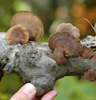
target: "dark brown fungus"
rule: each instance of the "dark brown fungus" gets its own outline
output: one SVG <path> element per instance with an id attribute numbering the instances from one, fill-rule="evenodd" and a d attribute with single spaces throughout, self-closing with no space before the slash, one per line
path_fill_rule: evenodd
<path id="1" fill-rule="evenodd" d="M 58 64 L 62 64 L 62 63 L 66 62 L 66 60 L 63 53 L 62 48 L 57 48 L 55 52 L 50 54 L 50 57 L 54 59 L 55 59 Z"/>
<path id="2" fill-rule="evenodd" d="M 20 25 L 16 25 L 12 27 L 7 31 L 6 36 L 6 37 L 8 44 L 19 44 L 17 43 L 23 44 L 28 42 L 29 38 L 29 33 L 26 28 Z"/>
<path id="3" fill-rule="evenodd" d="M 18 12 L 12 16 L 10 23 L 10 25 L 11 27 L 18 24 L 23 25 L 21 26 L 26 27 L 30 35 L 30 40 L 32 41 L 36 41 L 36 42 L 40 40 L 40 39 L 43 35 L 44 34 L 44 30 L 42 22 L 38 16 L 31 12 L 27 11 L 22 11 Z"/>
<path id="4" fill-rule="evenodd" d="M 91 59 L 94 54 L 93 53 L 92 49 L 87 47 L 88 46 L 83 45 L 83 49 L 80 55 L 82 58 L 87 59 Z"/>
<path id="5" fill-rule="evenodd" d="M 92 61 L 96 62 L 96 52 L 94 52 L 93 51 L 94 55 L 91 59 Z"/>
<path id="6" fill-rule="evenodd" d="M 96 79 L 96 71 L 92 69 L 90 69 L 84 73 L 84 78 L 88 79 L 90 81 L 95 81 Z"/>
<path id="7" fill-rule="evenodd" d="M 54 59 L 60 64 L 65 62 L 66 61 L 64 57 L 64 55 L 69 54 L 74 54 L 72 55 L 77 56 L 82 50 L 82 45 L 80 43 L 79 39 L 77 39 L 68 33 L 67 32 L 63 32 L 61 33 L 57 32 L 56 34 L 50 36 L 49 39 L 48 43 L 49 47 L 53 52 L 54 50 L 54 53 L 49 55 L 51 56 L 50 57 Z"/>

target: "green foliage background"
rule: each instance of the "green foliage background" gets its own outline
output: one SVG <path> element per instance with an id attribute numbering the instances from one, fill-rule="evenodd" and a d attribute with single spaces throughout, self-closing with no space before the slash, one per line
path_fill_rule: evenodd
<path id="1" fill-rule="evenodd" d="M 26 10 L 26 11 L 30 11 L 34 13 L 40 17 L 44 25 L 45 34 L 44 35 L 41 40 L 41 42 L 47 42 L 48 40 L 49 35 L 53 32 L 54 34 L 54 30 L 57 28 L 55 27 L 58 23 L 63 22 L 69 22 L 74 23 L 74 21 L 75 21 L 70 12 L 72 7 L 75 5 L 72 5 L 78 1 L 80 4 L 80 2 L 85 3 L 88 7 L 93 6 L 96 4 L 96 1 L 94 0 L 8 0 L 10 1 L 4 0 L 0 0 L 0 32 L 6 32 L 10 27 L 10 20 L 13 14 L 19 11 Z M 55 90 L 59 91 L 58 92 L 58 96 L 54 99 L 57 100 L 92 100 L 96 100 L 96 82 L 90 82 L 82 78 L 81 79 L 80 81 L 78 77 L 68 76 L 57 81 L 55 86 Z M 1 82 L 0 83 L 0 100 L 9 100 L 9 99 L 15 92 L 19 90 L 19 88 L 23 85 L 20 79 L 17 75 L 13 74 L 11 75 L 4 75 Z M 61 16 L 58 17 L 56 14 L 56 9 L 60 7 L 66 7 L 67 9 L 67 13 L 66 12 L 62 12 L 62 15 L 65 14 L 65 16 L 67 15 L 67 17 Z M 58 11 L 57 13 L 59 13 Z"/>

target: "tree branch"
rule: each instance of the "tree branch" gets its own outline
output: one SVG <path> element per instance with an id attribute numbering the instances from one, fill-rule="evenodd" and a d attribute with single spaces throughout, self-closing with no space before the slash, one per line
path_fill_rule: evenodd
<path id="1" fill-rule="evenodd" d="M 83 75 L 85 71 L 86 71 L 91 68 L 92 69 L 96 70 L 96 63 L 89 59 L 83 59 L 79 56 L 74 58 L 72 55 L 67 55 L 66 58 L 67 59 L 65 63 L 61 65 L 57 64 L 57 63 L 54 59 L 50 58 L 50 57 L 49 53 L 53 52 L 48 48 L 48 44 L 46 43 L 41 43 L 41 44 L 31 41 L 29 41 L 29 43 L 21 45 L 22 44 L 13 45 L 9 45 L 8 46 L 7 41 L 5 38 L 5 34 L 7 33 L 0 33 L 0 67 L 3 71 L 4 73 L 9 74 L 15 73 L 20 77 L 21 77 L 23 83 L 31 82 L 36 88 L 37 92 L 37 96 L 41 96 L 47 92 L 53 89 L 54 87 L 54 83 L 56 80 L 65 76 L 74 76 Z M 82 44 L 87 46 L 90 47 L 95 47 L 96 43 L 94 42 L 96 37 L 88 36 L 87 38 L 81 41 Z"/>

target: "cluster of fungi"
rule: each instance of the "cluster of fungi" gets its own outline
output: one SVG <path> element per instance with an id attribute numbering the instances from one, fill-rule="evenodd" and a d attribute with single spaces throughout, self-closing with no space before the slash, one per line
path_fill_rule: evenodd
<path id="1" fill-rule="evenodd" d="M 49 47 L 52 51 L 52 53 L 50 53 L 50 57 L 54 59 L 58 64 L 62 64 L 66 62 L 66 60 L 65 56 L 68 55 L 72 54 L 75 57 L 79 56 L 83 58 L 84 59 L 91 59 L 91 60 L 96 62 L 96 54 L 92 49 L 87 47 L 87 46 L 81 44 L 79 39 L 80 35 L 79 29 L 76 28 L 76 27 L 69 23 L 63 23 L 59 25 L 58 26 L 56 30 L 56 34 L 51 35 L 49 38 L 48 45 Z M 12 16 L 10 23 L 11 28 L 7 31 L 6 36 L 6 37 L 8 44 L 19 44 L 17 43 L 24 44 L 28 42 L 28 41 L 32 41 L 39 42 L 40 38 L 43 36 L 44 32 L 44 30 L 42 22 L 39 17 L 32 13 L 33 12 L 25 11 L 21 11 L 19 12 L 18 12 Z M 88 71 L 84 73 L 84 77 L 89 80 L 92 81 L 96 80 L 96 74 L 95 70 L 89 69 Z"/>
<path id="2" fill-rule="evenodd" d="M 11 28 L 7 31 L 6 36 L 6 37 L 8 44 L 19 44 L 17 43 L 23 44 L 28 42 L 29 40 L 38 42 L 42 36 L 43 36 L 44 32 L 43 24 L 39 17 L 31 12 L 25 11 L 22 11 L 18 12 L 12 16 L 10 23 Z"/>

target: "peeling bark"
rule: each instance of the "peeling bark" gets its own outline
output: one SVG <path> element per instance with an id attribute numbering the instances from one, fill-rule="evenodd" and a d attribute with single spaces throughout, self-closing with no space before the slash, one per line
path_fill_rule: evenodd
<path id="1" fill-rule="evenodd" d="M 7 41 L 5 38 L 5 34 L 7 33 L 0 33 L 0 65 L 1 71 L 2 69 L 4 73 L 9 74 L 16 73 L 20 78 L 21 76 L 22 81 L 24 84 L 28 82 L 33 83 L 36 88 L 37 92 L 37 96 L 41 96 L 47 92 L 53 89 L 54 88 L 54 84 L 56 80 L 61 78 L 65 76 L 74 76 L 83 75 L 85 71 L 86 71 L 91 68 L 92 69 L 96 70 L 96 62 L 94 62 L 90 59 L 82 59 L 79 55 L 78 57 L 74 57 L 71 55 L 66 55 L 66 59 L 67 59 L 65 63 L 60 65 L 58 64 L 57 63 L 54 59 L 50 58 L 49 53 L 52 52 L 48 47 L 48 44 L 46 43 L 41 43 L 41 44 L 31 41 L 30 41 L 26 44 L 20 45 L 22 44 L 13 45 L 9 45 L 8 46 Z M 95 52 L 95 50 L 96 42 L 95 44 L 96 39 L 95 39 L 96 37 L 89 36 L 80 42 L 83 44 L 89 47 L 93 47 Z"/>

